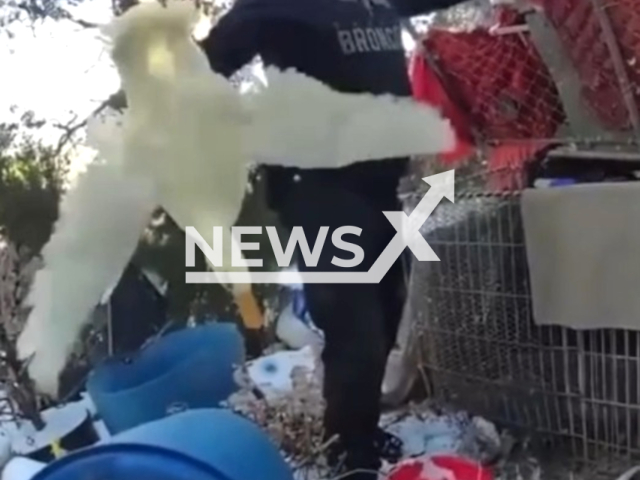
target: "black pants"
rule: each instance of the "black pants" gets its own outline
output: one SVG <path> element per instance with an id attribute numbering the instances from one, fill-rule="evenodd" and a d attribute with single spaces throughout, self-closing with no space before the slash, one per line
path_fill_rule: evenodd
<path id="1" fill-rule="evenodd" d="M 379 420 L 381 389 L 387 358 L 395 342 L 405 297 L 403 268 L 399 258 L 380 284 L 306 284 L 304 288 L 312 320 L 324 331 L 326 342 L 322 356 L 325 368 L 324 395 L 327 403 L 325 426 L 328 435 L 339 434 L 341 446 L 347 454 L 347 469 L 375 469 L 379 468 L 379 458 L 373 444 Z M 286 227 L 302 226 L 311 248 L 321 226 L 330 227 L 317 267 L 307 266 L 298 254 L 298 268 L 304 271 L 345 271 L 331 264 L 332 257 L 351 258 L 351 254 L 331 245 L 331 234 L 336 228 L 347 225 L 361 227 L 360 238 L 345 236 L 346 240 L 361 246 L 365 253 L 365 260 L 352 271 L 368 270 L 396 233 L 382 212 L 401 210 L 396 191 L 399 178 L 405 170 L 407 160 L 390 160 L 378 162 L 358 164 L 340 170 L 308 170 L 299 172 L 300 182 L 291 182 L 292 170 L 271 168 L 267 173 L 272 202 Z"/>

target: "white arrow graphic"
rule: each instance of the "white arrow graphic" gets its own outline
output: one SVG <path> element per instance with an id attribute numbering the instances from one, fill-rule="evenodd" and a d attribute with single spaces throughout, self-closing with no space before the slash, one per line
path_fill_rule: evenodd
<path id="1" fill-rule="evenodd" d="M 455 178 L 454 169 L 442 173 L 422 178 L 431 187 L 409 215 L 402 211 L 383 212 L 395 229 L 397 233 L 369 270 L 365 272 L 298 272 L 284 271 L 262 272 L 251 272 L 251 283 L 274 284 L 323 283 L 343 284 L 352 283 L 379 283 L 407 246 L 419 261 L 441 261 L 420 233 L 420 228 L 436 208 L 444 197 L 454 203 L 454 188 Z M 223 278 L 225 283 L 247 283 L 246 272 L 186 272 L 186 283 L 223 283 L 218 277 Z"/>
<path id="2" fill-rule="evenodd" d="M 422 226 L 444 197 L 454 203 L 454 186 L 455 178 L 454 169 L 444 172 L 421 179 L 431 187 L 408 217 L 404 211 L 394 212 L 383 212 L 387 218 L 397 231 L 396 235 L 388 245 L 367 274 L 371 275 L 377 279 L 374 283 L 380 282 L 400 255 L 405 247 L 409 247 L 419 261 L 441 261 L 419 231 Z"/>

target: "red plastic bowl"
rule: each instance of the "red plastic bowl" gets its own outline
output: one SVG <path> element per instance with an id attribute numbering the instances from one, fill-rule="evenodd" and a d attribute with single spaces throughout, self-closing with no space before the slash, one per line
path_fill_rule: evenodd
<path id="1" fill-rule="evenodd" d="M 490 470 L 477 463 L 465 458 L 448 455 L 436 455 L 432 456 L 427 456 L 406 460 L 395 467 L 389 475 L 388 480 L 493 480 L 493 474 Z"/>

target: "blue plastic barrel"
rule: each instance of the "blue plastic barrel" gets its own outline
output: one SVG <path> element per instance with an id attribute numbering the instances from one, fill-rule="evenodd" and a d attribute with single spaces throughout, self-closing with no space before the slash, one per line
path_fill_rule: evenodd
<path id="1" fill-rule="evenodd" d="M 124 432 L 99 445 L 69 455 L 51 464 L 34 476 L 31 480 L 85 480 L 99 476 L 100 480 L 293 480 L 292 471 L 266 433 L 254 424 L 228 410 L 218 409 L 195 409 L 160 419 Z"/>
<path id="2" fill-rule="evenodd" d="M 87 380 L 87 390 L 110 433 L 115 434 L 178 411 L 194 408 L 216 407 L 237 389 L 233 376 L 234 365 L 242 363 L 244 355 L 243 339 L 236 326 L 230 323 L 213 323 L 193 328 L 188 328 L 166 335 L 135 354 L 127 362 L 122 358 L 111 358 L 96 367 Z"/>

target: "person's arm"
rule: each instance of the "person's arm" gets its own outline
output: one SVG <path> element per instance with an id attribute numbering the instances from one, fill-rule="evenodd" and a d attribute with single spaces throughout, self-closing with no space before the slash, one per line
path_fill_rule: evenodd
<path id="1" fill-rule="evenodd" d="M 248 63 L 259 53 L 260 41 L 259 33 L 261 22 L 257 19 L 246 14 L 243 6 L 235 5 L 229 12 L 225 14 L 211 30 L 208 35 L 200 44 L 207 56 L 212 70 L 228 78 Z"/>
<path id="2" fill-rule="evenodd" d="M 462 3 L 467 0 L 391 0 L 391 2 L 395 7 L 400 16 L 405 17 L 409 17 L 428 14 L 438 10 L 446 9 Z"/>

